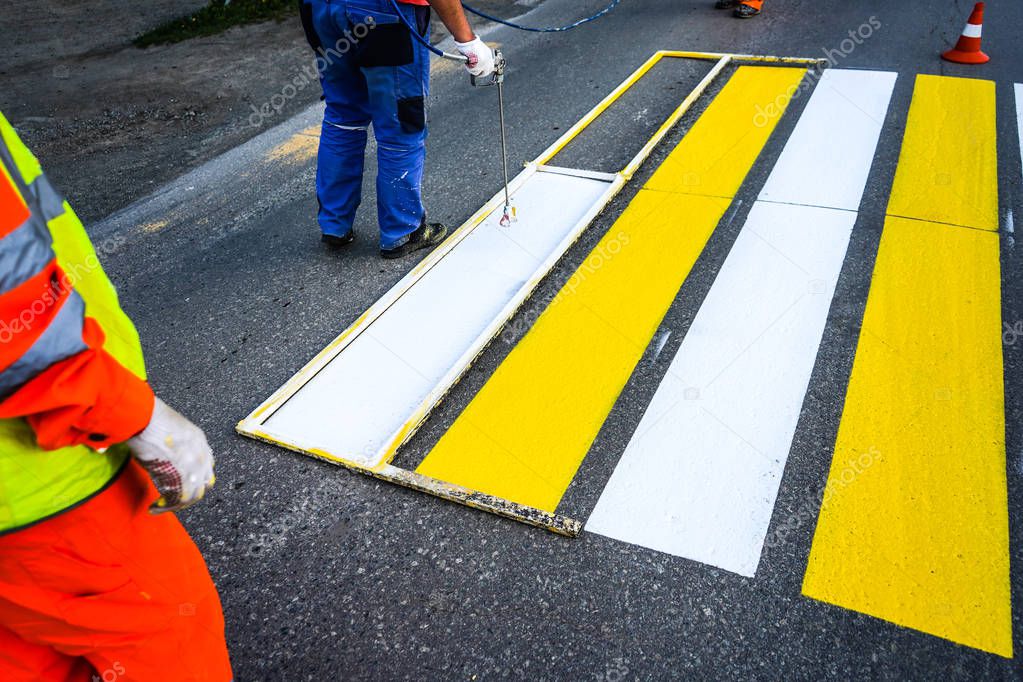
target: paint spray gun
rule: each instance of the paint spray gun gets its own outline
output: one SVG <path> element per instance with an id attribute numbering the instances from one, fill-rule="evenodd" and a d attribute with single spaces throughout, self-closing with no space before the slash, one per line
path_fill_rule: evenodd
<path id="1" fill-rule="evenodd" d="M 485 87 L 497 85 L 499 86 L 503 84 L 506 65 L 506 61 L 500 49 L 494 49 L 493 54 L 494 52 L 495 69 L 492 74 L 484 77 L 479 77 L 470 75 L 470 81 L 473 86 L 478 87 Z"/>
<path id="2" fill-rule="evenodd" d="M 499 118 L 503 174 L 505 194 L 505 202 L 500 225 L 507 228 L 513 221 L 517 220 L 515 208 L 511 206 L 509 189 L 508 160 L 506 133 L 504 110 L 503 85 L 506 66 L 506 61 L 501 50 L 494 49 L 495 69 L 492 74 L 484 77 L 470 76 L 471 84 L 476 87 L 485 87 L 496 86 L 498 94 L 499 108 Z"/>

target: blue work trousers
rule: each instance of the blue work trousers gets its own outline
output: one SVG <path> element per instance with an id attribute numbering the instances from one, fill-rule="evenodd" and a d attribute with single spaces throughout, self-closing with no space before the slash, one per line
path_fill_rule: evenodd
<path id="1" fill-rule="evenodd" d="M 344 236 L 352 229 L 360 199 L 367 131 L 371 122 L 378 148 L 377 203 L 381 249 L 400 247 L 425 219 L 421 190 L 427 132 L 425 102 L 429 89 L 429 51 L 413 37 L 407 26 L 398 19 L 390 0 L 308 0 L 303 15 L 307 36 L 317 53 L 317 62 L 326 105 L 319 147 L 316 186 L 319 208 L 318 221 L 322 232 L 329 235 Z M 399 4 L 407 21 L 424 35 L 428 32 L 430 8 Z"/>

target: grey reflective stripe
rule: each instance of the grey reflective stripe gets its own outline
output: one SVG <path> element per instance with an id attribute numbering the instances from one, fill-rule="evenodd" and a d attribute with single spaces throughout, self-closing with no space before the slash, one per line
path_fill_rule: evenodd
<path id="1" fill-rule="evenodd" d="M 36 200 L 36 204 L 41 211 L 44 218 L 47 222 L 65 213 L 63 196 L 52 186 L 45 174 L 40 174 L 33 182 L 29 188 Z"/>
<path id="2" fill-rule="evenodd" d="M 0 134 L 0 160 L 6 168 L 9 174 L 15 183 L 26 203 L 30 201 L 31 196 L 18 167 L 14 161 L 12 156 L 7 147 L 6 142 Z"/>
<path id="3" fill-rule="evenodd" d="M 52 185 L 43 172 L 32 182 L 31 186 L 27 186 L 21 173 L 3 139 L 0 139 L 0 159 L 6 167 L 9 175 L 13 178 L 24 200 L 33 214 L 41 213 L 45 222 L 64 214 L 64 200 L 62 196 Z"/>
<path id="4" fill-rule="evenodd" d="M 56 257 L 52 248 L 52 239 L 44 224 L 40 227 L 41 218 L 34 214 L 18 228 L 0 240 L 0 297 L 37 274 Z"/>
<path id="5" fill-rule="evenodd" d="M 18 228 L 0 240 L 0 296 L 23 283 L 42 270 L 55 256 L 52 249 L 52 237 L 46 221 L 64 213 L 63 200 L 42 173 L 32 184 L 32 188 L 27 186 L 4 141 L 0 137 L 0 160 L 15 183 L 23 199 L 29 207 L 30 217 Z"/>
<path id="6" fill-rule="evenodd" d="M 12 365 L 0 373 L 0 399 L 4 399 L 29 380 L 55 363 L 73 356 L 87 349 L 82 336 L 85 311 L 84 301 L 76 292 L 72 291 L 45 331 L 27 351 Z M 31 325 L 31 320 L 18 319 L 17 323 Z"/>

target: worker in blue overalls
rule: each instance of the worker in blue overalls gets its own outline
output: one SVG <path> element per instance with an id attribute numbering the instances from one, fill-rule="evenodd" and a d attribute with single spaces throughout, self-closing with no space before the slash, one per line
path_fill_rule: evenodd
<path id="1" fill-rule="evenodd" d="M 368 126 L 372 123 L 378 150 L 377 201 L 381 253 L 384 258 L 396 258 L 438 244 L 448 233 L 443 225 L 427 222 L 421 192 L 427 133 L 425 103 L 429 90 L 429 50 L 412 36 L 409 26 L 415 26 L 422 37 L 428 37 L 431 6 L 451 33 L 471 75 L 487 77 L 494 71 L 494 52 L 474 34 L 458 0 L 398 0 L 406 22 L 401 21 L 391 0 L 301 0 L 301 14 L 307 38 L 314 49 L 326 106 L 319 147 L 316 186 L 319 208 L 318 220 L 324 242 L 335 248 L 347 246 L 354 238 L 353 225 L 360 198 Z"/>

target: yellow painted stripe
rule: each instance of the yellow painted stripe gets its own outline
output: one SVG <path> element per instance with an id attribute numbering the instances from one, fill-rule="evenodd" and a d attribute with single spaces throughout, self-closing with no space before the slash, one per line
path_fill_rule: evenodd
<path id="1" fill-rule="evenodd" d="M 992 81 L 925 75 L 918 75 L 894 185 L 887 212 L 892 215 L 990 230 L 998 230 L 998 216 L 995 85 Z"/>
<path id="2" fill-rule="evenodd" d="M 421 473 L 553 513 L 617 398 L 701 251 L 783 112 L 805 71 L 780 67 L 740 67 L 648 184 L 639 193 L 544 313 L 416 470 Z"/>
<path id="3" fill-rule="evenodd" d="M 803 586 L 805 595 L 1009 658 L 1013 651 L 1011 618 L 1001 320 L 999 240 L 996 233 L 960 226 L 889 216 L 885 223 L 830 472 Z M 897 189 L 925 188 L 935 169 L 919 160 L 921 129 L 945 138 L 978 133 L 958 129 L 979 121 L 950 114 L 942 127 L 922 115 L 934 104 L 935 94 L 974 88 L 923 76 L 918 83 L 897 176 Z M 981 226 L 997 225 L 997 189 L 994 175 L 987 186 L 952 196 L 931 196 L 944 206 L 941 218 Z M 966 160 L 946 186 L 965 188 L 957 174 L 975 172 L 975 166 Z M 991 138 L 975 139 L 978 150 L 994 149 L 994 127 L 984 128 Z M 906 203 L 893 197 L 889 210 Z M 922 97 L 927 107 L 917 107 L 916 97 Z M 948 108 L 962 103 L 945 101 Z"/>
<path id="4" fill-rule="evenodd" d="M 997 234 L 892 217 L 886 221 L 831 469 L 803 587 L 806 595 L 1004 656 L 1012 656 L 1003 379 L 1000 331 L 999 243 Z"/>
<path id="5" fill-rule="evenodd" d="M 729 82 L 729 86 L 739 82 L 743 87 L 725 87 L 716 97 L 711 108 L 697 121 L 682 143 L 662 164 L 644 186 L 648 189 L 730 198 L 734 196 L 760 152 L 767 137 L 799 86 L 804 70 L 774 67 L 741 67 Z"/>

